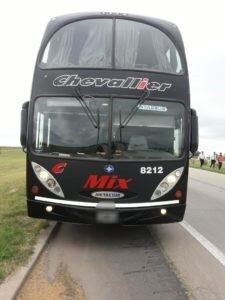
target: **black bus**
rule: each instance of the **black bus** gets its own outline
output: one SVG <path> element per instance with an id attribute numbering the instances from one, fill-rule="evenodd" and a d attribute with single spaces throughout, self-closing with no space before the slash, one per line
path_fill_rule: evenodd
<path id="1" fill-rule="evenodd" d="M 196 112 L 190 108 L 190 100 L 188 72 L 183 43 L 177 26 L 167 21 L 134 15 L 111 13 L 81 13 L 56 17 L 49 22 L 41 44 L 36 63 L 30 101 L 23 104 L 21 115 L 21 144 L 27 154 L 27 196 L 28 216 L 36 218 L 41 218 L 80 223 L 105 223 L 140 224 L 178 222 L 183 219 L 186 203 L 189 156 L 197 150 L 198 142 L 198 124 Z"/>

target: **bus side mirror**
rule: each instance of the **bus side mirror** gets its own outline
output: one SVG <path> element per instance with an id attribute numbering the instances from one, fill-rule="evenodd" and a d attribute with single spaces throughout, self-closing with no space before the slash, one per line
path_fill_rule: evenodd
<path id="1" fill-rule="evenodd" d="M 27 130 L 28 116 L 29 100 L 22 105 L 21 115 L 21 119 L 20 136 L 20 141 L 23 149 L 25 149 L 27 144 Z"/>
<path id="2" fill-rule="evenodd" d="M 198 148 L 199 139 L 198 130 L 198 117 L 196 111 L 197 110 L 191 109 L 191 129 L 190 146 L 190 152 L 194 155 Z"/>

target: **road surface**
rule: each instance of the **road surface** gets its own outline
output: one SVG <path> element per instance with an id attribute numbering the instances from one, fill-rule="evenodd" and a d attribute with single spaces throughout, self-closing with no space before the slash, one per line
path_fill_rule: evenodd
<path id="1" fill-rule="evenodd" d="M 44 251 L 17 298 L 21 300 L 31 299 L 94 299 L 98 300 L 105 299 L 157 299 L 162 300 L 189 299 L 220 300 L 225 299 L 225 199 L 224 195 L 225 189 L 225 176 L 191 168 L 189 181 L 188 204 L 184 222 L 177 224 L 156 225 L 137 227 L 128 227 L 110 226 L 106 227 L 90 226 L 81 226 L 73 224 L 61 224 Z"/>
<path id="2" fill-rule="evenodd" d="M 196 299 L 209 300 L 225 300 L 225 195 L 225 175 L 210 172 L 197 169 L 190 169 L 189 179 L 188 200 L 188 204 L 185 216 L 185 221 L 179 224 L 161 225 L 157 225 L 151 226 L 151 231 L 159 240 L 164 252 L 174 264 L 185 283 L 191 290 Z"/>

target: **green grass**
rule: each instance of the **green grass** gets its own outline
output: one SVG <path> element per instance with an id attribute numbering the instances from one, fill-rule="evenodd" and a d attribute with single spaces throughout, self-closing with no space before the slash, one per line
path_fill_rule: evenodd
<path id="1" fill-rule="evenodd" d="M 217 163 L 215 167 L 216 168 L 210 168 L 210 166 L 211 162 L 209 161 L 208 161 L 203 165 L 202 169 L 205 170 L 212 172 L 223 174 L 225 174 L 225 162 L 223 162 L 221 170 L 218 170 L 218 168 Z M 191 160 L 190 158 L 190 162 L 189 166 L 195 168 L 201 169 L 200 166 L 200 161 L 197 159 L 192 158 Z"/>
<path id="2" fill-rule="evenodd" d="M 27 259 L 32 252 L 35 241 L 41 229 L 49 225 L 46 221 L 32 219 L 27 216 L 25 189 L 25 155 L 20 148 L 4 148 L 0 148 L 0 226 L 0 283 L 15 269 L 17 265 L 20 265 L 27 261 Z"/>

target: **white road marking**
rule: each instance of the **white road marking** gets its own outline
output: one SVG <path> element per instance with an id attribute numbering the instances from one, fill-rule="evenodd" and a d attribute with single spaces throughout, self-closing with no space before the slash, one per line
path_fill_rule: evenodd
<path id="1" fill-rule="evenodd" d="M 188 223 L 185 221 L 183 221 L 179 224 L 188 231 L 203 247 L 208 251 L 224 266 L 225 266 L 225 256 L 223 252 L 222 252 L 208 240 L 200 233 L 195 229 Z"/>

